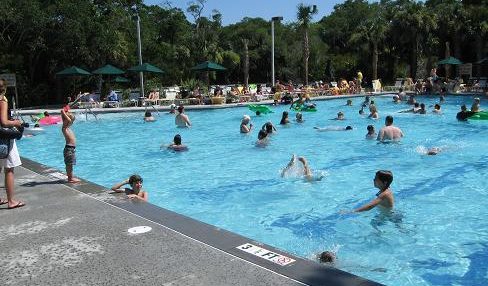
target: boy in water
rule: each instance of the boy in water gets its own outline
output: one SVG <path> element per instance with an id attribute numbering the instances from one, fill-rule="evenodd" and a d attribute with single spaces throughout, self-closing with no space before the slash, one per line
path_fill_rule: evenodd
<path id="1" fill-rule="evenodd" d="M 182 144 L 182 139 L 180 134 L 176 134 L 174 137 L 173 141 L 174 142 L 167 146 L 167 148 L 176 151 L 187 151 L 188 149 L 188 147 L 186 145 Z"/>
<path id="2" fill-rule="evenodd" d="M 334 265 L 336 259 L 336 255 L 333 252 L 329 251 L 324 251 L 318 255 L 318 260 L 319 258 L 320 263 L 326 263 Z"/>
<path id="3" fill-rule="evenodd" d="M 391 171 L 384 170 L 380 170 L 376 172 L 374 180 L 374 186 L 380 190 L 376 195 L 376 198 L 369 203 L 357 209 L 353 210 L 353 212 L 360 212 L 367 211 L 377 206 L 379 206 L 384 209 L 389 209 L 389 210 L 393 209 L 394 203 L 394 199 L 392 191 L 390 190 L 390 186 L 393 180 L 393 176 Z"/>
<path id="4" fill-rule="evenodd" d="M 69 183 L 77 183 L 81 181 L 73 176 L 73 167 L 76 163 L 76 157 L 75 153 L 76 143 L 76 139 L 74 133 L 70 128 L 75 120 L 75 116 L 70 112 L 63 109 L 61 111 L 63 125 L 62 123 L 62 132 L 64 136 L 66 144 L 63 151 L 65 166 L 66 164 L 66 171 Z"/>
<path id="5" fill-rule="evenodd" d="M 148 196 L 147 192 L 143 191 L 142 189 L 143 179 L 139 176 L 140 175 L 134 174 L 127 179 L 119 183 L 114 185 L 111 189 L 115 192 L 119 193 L 124 192 L 127 196 L 129 198 L 134 198 L 146 201 L 148 200 Z M 127 188 L 121 189 L 122 185 L 123 186 L 127 184 L 129 184 L 131 188 Z"/>
<path id="6" fill-rule="evenodd" d="M 256 146 L 261 147 L 265 147 L 268 143 L 268 136 L 267 138 L 268 133 L 264 130 L 260 130 L 258 134 L 258 139 L 256 143 Z"/>
<path id="7" fill-rule="evenodd" d="M 144 117 L 144 122 L 154 122 L 157 120 L 152 116 L 151 112 L 147 111 L 146 110 Z"/>
<path id="8" fill-rule="evenodd" d="M 366 139 L 376 139 L 377 135 L 376 131 L 375 133 L 375 129 L 374 125 L 369 125 L 368 124 L 367 129 Z"/>

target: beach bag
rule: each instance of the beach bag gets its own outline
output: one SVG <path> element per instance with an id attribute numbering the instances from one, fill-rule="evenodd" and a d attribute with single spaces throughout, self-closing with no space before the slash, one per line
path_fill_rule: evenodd
<path id="1" fill-rule="evenodd" d="M 12 127 L 8 128 L 4 127 L 0 127 L 0 159 L 4 159 L 8 157 L 11 148 L 11 140 L 15 139 L 19 139 L 22 138 L 23 133 L 24 129 L 22 125 L 20 128 Z"/>
<path id="2" fill-rule="evenodd" d="M 0 138 L 0 159 L 6 159 L 8 156 L 10 151 L 11 139 L 6 139 Z"/>
<path id="3" fill-rule="evenodd" d="M 18 140 L 22 138 L 24 128 L 22 127 L 18 129 L 19 128 L 13 127 L 8 128 L 4 127 L 0 127 L 0 139 L 7 139 L 11 140 L 12 139 L 16 139 Z"/>

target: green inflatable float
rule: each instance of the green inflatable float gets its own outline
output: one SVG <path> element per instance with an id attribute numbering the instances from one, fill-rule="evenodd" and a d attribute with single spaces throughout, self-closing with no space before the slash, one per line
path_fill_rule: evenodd
<path id="1" fill-rule="evenodd" d="M 482 112 L 477 112 L 473 115 L 469 117 L 468 118 L 468 119 L 477 120 L 488 120 L 488 111 L 480 111 Z"/>
<path id="2" fill-rule="evenodd" d="M 315 106 L 316 105 L 312 105 L 298 104 L 295 103 L 291 105 L 290 109 L 292 109 L 299 112 L 316 112 L 317 110 Z"/>
<path id="3" fill-rule="evenodd" d="M 265 105 L 259 105 L 249 104 L 248 106 L 249 110 L 253 111 L 254 112 L 258 111 L 263 114 L 272 113 L 274 112 L 267 106 Z"/>

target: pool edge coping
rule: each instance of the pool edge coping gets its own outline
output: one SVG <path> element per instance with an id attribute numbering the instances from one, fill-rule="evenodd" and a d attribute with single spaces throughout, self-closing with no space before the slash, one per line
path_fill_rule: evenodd
<path id="1" fill-rule="evenodd" d="M 108 189 L 95 183 L 82 179 L 82 184 L 59 183 L 112 206 L 157 224 L 167 229 L 210 247 L 276 274 L 305 285 L 359 285 L 363 286 L 376 285 L 384 285 L 379 283 L 335 268 L 317 263 L 294 255 L 272 246 L 197 220 L 192 218 L 149 203 L 134 203 L 129 200 L 115 200 L 102 200 L 93 196 L 97 194 L 107 194 Z M 279 255 L 293 259 L 295 262 L 282 266 L 236 248 L 247 243 L 252 244 Z M 50 178 L 56 178 L 59 173 L 65 174 L 55 168 L 41 164 L 28 158 L 22 157 L 22 167 L 43 176 Z"/>

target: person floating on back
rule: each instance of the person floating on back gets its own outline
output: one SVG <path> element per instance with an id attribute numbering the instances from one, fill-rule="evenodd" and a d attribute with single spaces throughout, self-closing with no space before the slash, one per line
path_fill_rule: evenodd
<path id="1" fill-rule="evenodd" d="M 148 199 L 148 195 L 142 188 L 143 180 L 139 175 L 135 174 L 134 174 L 127 179 L 121 182 L 114 185 L 111 189 L 115 192 L 120 193 L 124 192 L 127 196 L 128 198 L 132 198 L 139 199 L 145 201 L 149 200 Z M 131 188 L 120 188 L 125 185 L 126 185 L 129 184 Z"/>
<path id="2" fill-rule="evenodd" d="M 348 126 L 344 127 L 340 126 L 328 126 L 324 127 L 315 127 L 313 128 L 320 132 L 327 131 L 348 131 L 353 130 L 352 126 Z"/>
<path id="3" fill-rule="evenodd" d="M 70 112 L 63 109 L 61 111 L 63 125 L 62 123 L 62 132 L 64 136 L 65 140 L 65 146 L 63 152 L 64 160 L 66 168 L 67 178 L 69 183 L 77 183 L 81 181 L 73 176 L 73 166 L 76 165 L 76 156 L 75 152 L 76 146 L 76 140 L 74 132 L 70 128 L 75 120 L 75 116 Z"/>

